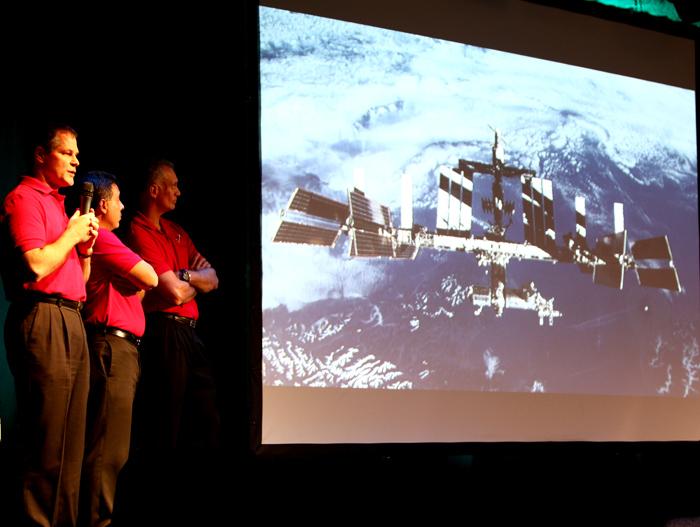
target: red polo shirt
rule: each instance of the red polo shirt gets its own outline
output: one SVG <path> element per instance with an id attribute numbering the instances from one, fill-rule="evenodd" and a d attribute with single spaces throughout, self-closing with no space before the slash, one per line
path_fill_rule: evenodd
<path id="1" fill-rule="evenodd" d="M 84 312 L 86 322 L 120 328 L 139 336 L 143 335 L 145 327 L 144 311 L 140 299 L 137 295 L 138 290 L 126 277 L 134 266 L 141 261 L 140 257 L 124 245 L 115 234 L 106 229 L 100 228 L 93 252 L 90 277 L 87 283 L 87 300 Z"/>
<path id="2" fill-rule="evenodd" d="M 160 218 L 160 230 L 141 213 L 137 213 L 130 224 L 128 243 L 131 248 L 153 267 L 158 276 L 168 271 L 173 271 L 177 276 L 179 269 L 190 269 L 193 261 L 199 254 L 187 233 L 177 224 L 164 218 Z M 194 299 L 180 306 L 175 306 L 161 296 L 157 288 L 147 292 L 144 298 L 143 307 L 146 313 L 159 311 L 171 313 L 194 319 L 198 319 L 198 308 Z"/>
<path id="3" fill-rule="evenodd" d="M 15 249 L 23 254 L 33 249 L 41 248 L 54 242 L 62 235 L 68 224 L 64 203 L 65 197 L 38 179 L 24 175 L 18 185 L 5 197 L 4 206 L 10 237 Z M 71 249 L 65 262 L 52 273 L 38 282 L 27 281 L 22 284 L 22 289 L 57 295 L 70 300 L 83 301 L 86 297 L 86 292 L 81 265 L 76 251 Z M 9 298 L 17 300 L 12 293 Z"/>

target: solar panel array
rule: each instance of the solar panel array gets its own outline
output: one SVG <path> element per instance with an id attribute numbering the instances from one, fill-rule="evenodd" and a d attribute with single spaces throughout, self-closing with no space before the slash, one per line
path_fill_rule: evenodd
<path id="1" fill-rule="evenodd" d="M 307 214 L 343 224 L 347 218 L 349 213 L 348 206 L 344 204 L 300 188 L 294 192 L 288 207 L 290 209 L 299 211 Z"/>
<path id="2" fill-rule="evenodd" d="M 553 202 L 553 192 L 551 180 L 521 175 L 524 236 L 527 242 L 552 253 L 556 250 Z"/>
<path id="3" fill-rule="evenodd" d="M 282 221 L 272 241 L 280 243 L 290 243 L 314 245 L 325 246 L 333 246 L 339 234 L 339 230 L 331 230 L 309 225 L 286 221 Z"/>
<path id="4" fill-rule="evenodd" d="M 619 257 L 625 254 L 626 250 L 626 239 L 627 235 L 626 230 L 618 233 L 607 235 L 597 240 L 595 251 L 594 251 L 597 256 L 605 261 L 605 264 L 595 265 L 593 273 L 593 281 L 597 284 L 615 288 L 622 289 L 624 281 L 624 267 L 619 261 Z"/>
<path id="5" fill-rule="evenodd" d="M 387 207 L 366 197 L 363 192 L 357 189 L 352 189 L 349 193 L 349 199 L 351 220 L 350 238 L 351 236 L 350 256 L 357 257 L 394 257 L 392 237 L 390 233 L 391 225 L 391 214 Z"/>
<path id="6" fill-rule="evenodd" d="M 639 240 L 632 245 L 632 253 L 635 258 L 639 260 L 644 259 L 672 260 L 672 257 L 668 240 L 666 236 L 661 236 L 657 237 Z"/>
<path id="7" fill-rule="evenodd" d="M 349 192 L 350 212 L 356 228 L 367 228 L 378 227 L 391 228 L 391 222 L 390 211 L 387 207 L 367 198 L 362 191 L 355 189 Z"/>
<path id="8" fill-rule="evenodd" d="M 303 189 L 297 188 L 291 198 L 287 209 L 294 214 L 289 214 L 295 222 L 287 218 L 281 221 L 273 239 L 274 242 L 326 246 L 334 246 L 341 231 L 341 227 L 345 224 L 349 214 L 349 209 L 347 205 Z"/>
<path id="9" fill-rule="evenodd" d="M 474 172 L 466 169 L 466 162 L 460 161 L 460 167 L 459 172 L 444 166 L 440 168 L 440 179 L 438 192 L 437 219 L 436 225 L 438 233 L 462 235 L 467 237 L 471 235 L 473 190 L 473 178 Z"/>
<path id="10" fill-rule="evenodd" d="M 632 253 L 636 260 L 636 264 L 635 268 L 640 285 L 648 287 L 666 289 L 679 292 L 681 288 L 676 269 L 672 266 L 672 256 L 669 243 L 666 236 L 661 236 L 637 241 L 632 247 Z"/>
<path id="11" fill-rule="evenodd" d="M 352 237 L 350 256 L 365 257 L 394 257 L 393 245 L 391 237 L 365 231 L 354 229 Z"/>
<path id="12" fill-rule="evenodd" d="M 639 283 L 643 286 L 670 290 L 680 292 L 681 288 L 676 269 L 672 267 L 668 267 L 664 268 L 636 268 Z"/>

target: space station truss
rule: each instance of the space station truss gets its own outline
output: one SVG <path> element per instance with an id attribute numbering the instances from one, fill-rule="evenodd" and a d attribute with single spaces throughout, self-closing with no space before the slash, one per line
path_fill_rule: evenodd
<path id="1" fill-rule="evenodd" d="M 393 226 L 390 208 L 371 199 L 360 188 L 349 189 L 346 204 L 298 187 L 294 191 L 273 238 L 274 242 L 334 247 L 343 232 L 349 236 L 349 257 L 365 258 L 415 259 L 421 248 L 472 253 L 480 266 L 489 266 L 490 286 L 470 285 L 471 297 L 478 314 L 486 306 L 493 308 L 499 317 L 505 308 L 536 311 L 541 324 L 563 315 L 553 306 L 553 299 L 545 299 L 532 282 L 516 289 L 506 287 L 506 266 L 513 260 L 573 263 L 583 272 L 591 274 L 593 283 L 617 289 L 623 289 L 625 270 L 635 270 L 639 285 L 679 292 L 681 288 L 667 235 L 634 241 L 629 249 L 622 203 L 613 203 L 613 233 L 601 236 L 591 248 L 587 240 L 586 205 L 584 196 L 575 196 L 575 221 L 573 232 L 564 234 L 562 246 L 557 245 L 554 215 L 553 181 L 536 176 L 533 170 L 503 164 L 503 150 L 496 133 L 491 164 L 460 159 L 457 168 L 439 167 L 435 232 L 413 222 L 411 179 L 404 174 L 401 187 L 401 217 L 399 226 Z M 492 195 L 481 199 L 484 211 L 494 217 L 482 236 L 473 235 L 474 174 L 485 174 L 493 176 Z M 515 203 L 504 198 L 503 178 L 520 178 L 524 242 L 509 241 L 505 236 L 515 210 Z"/>

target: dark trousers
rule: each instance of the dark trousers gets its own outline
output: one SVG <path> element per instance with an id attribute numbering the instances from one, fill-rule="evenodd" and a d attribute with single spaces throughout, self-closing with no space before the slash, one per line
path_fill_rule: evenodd
<path id="1" fill-rule="evenodd" d="M 125 338 L 100 332 L 87 325 L 90 359 L 90 385 L 82 495 L 84 520 L 92 527 L 111 525 L 118 475 L 128 460 L 131 432 L 132 409 L 139 372 L 139 359 L 137 347 Z"/>
<path id="2" fill-rule="evenodd" d="M 186 524 L 197 525 L 218 525 L 220 522 L 206 520 L 218 516 L 229 498 L 223 497 L 220 485 L 224 473 L 222 454 L 219 448 L 219 416 L 216 404 L 214 377 L 203 344 L 192 327 L 156 314 L 147 316 L 146 331 L 140 347 L 141 373 L 134 405 L 134 421 L 132 451 L 117 492 L 115 515 L 115 525 L 142 526 Z"/>
<path id="3" fill-rule="evenodd" d="M 23 452 L 22 466 L 22 513 L 24 524 L 35 526 L 74 526 L 77 520 L 80 479 L 84 447 L 86 412 L 89 381 L 89 364 L 86 337 L 80 313 L 72 308 L 45 303 L 26 304 L 14 303 L 9 308 L 5 326 L 5 342 L 9 366 L 15 379 L 18 431 Z"/>
<path id="4" fill-rule="evenodd" d="M 147 450 L 157 455 L 170 455 L 179 451 L 217 449 L 219 441 L 219 417 L 216 405 L 215 384 L 209 361 L 205 354 L 204 346 L 194 329 L 177 321 L 154 314 L 147 317 L 146 330 L 141 347 L 142 376 L 137 396 L 137 407 L 140 444 Z"/>

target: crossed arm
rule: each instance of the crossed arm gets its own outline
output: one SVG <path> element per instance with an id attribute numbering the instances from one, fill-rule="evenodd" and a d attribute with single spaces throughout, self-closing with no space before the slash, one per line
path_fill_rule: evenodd
<path id="1" fill-rule="evenodd" d="M 178 275 L 172 270 L 167 271 L 158 276 L 158 284 L 157 289 L 160 294 L 171 303 L 175 305 L 181 305 L 193 299 L 199 293 L 208 293 L 218 287 L 218 278 L 215 270 L 203 256 L 198 253 L 193 260 L 191 264 L 192 269 L 189 269 L 190 279 L 189 283 L 180 279 Z"/>

